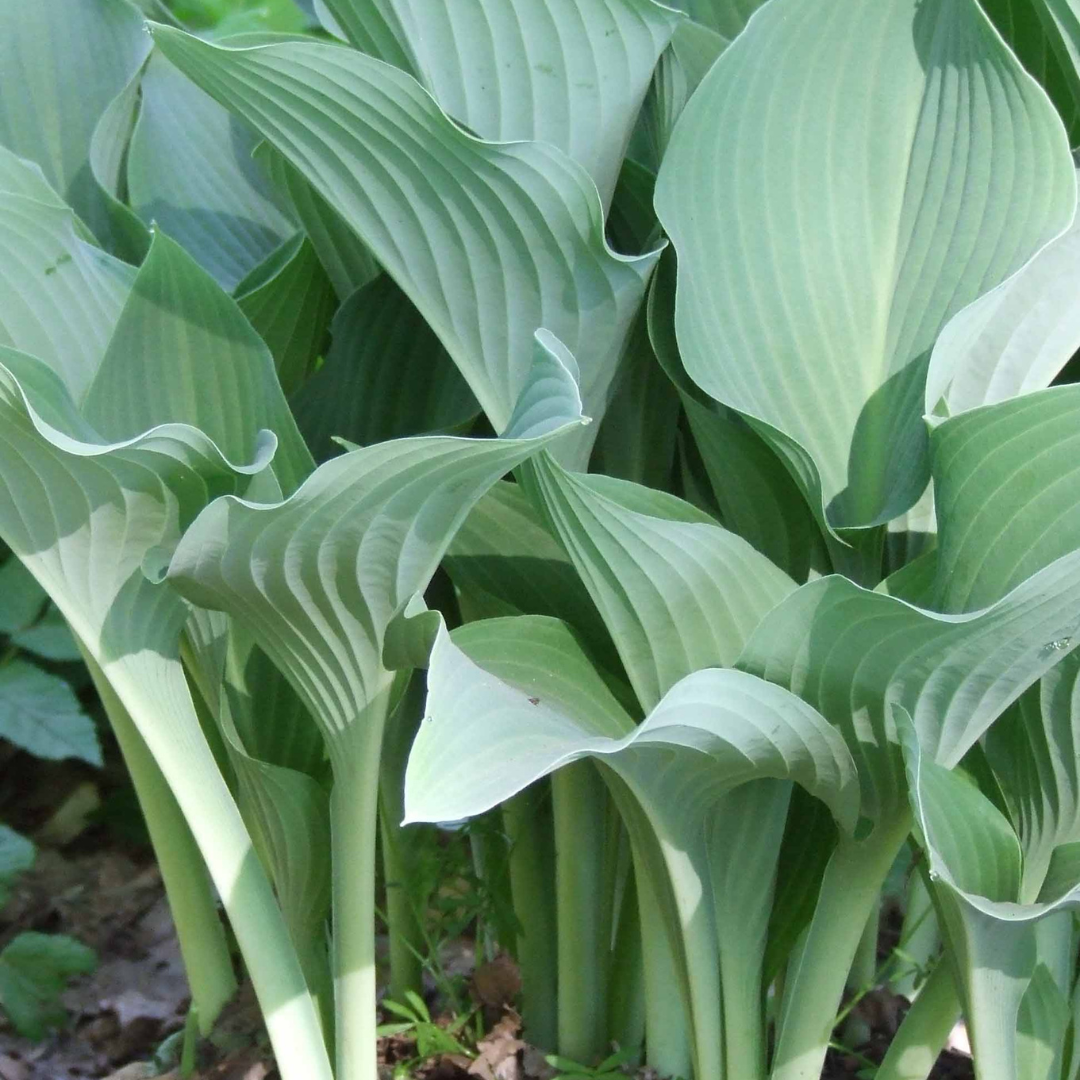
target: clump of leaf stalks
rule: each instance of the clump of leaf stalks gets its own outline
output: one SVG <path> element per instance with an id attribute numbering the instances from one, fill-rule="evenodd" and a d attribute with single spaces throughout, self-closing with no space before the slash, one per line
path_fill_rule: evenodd
<path id="1" fill-rule="evenodd" d="M 57 0 L 0 7 L 0 535 L 48 594 L 80 643 L 134 773 L 178 923 L 200 1023 L 208 1027 L 234 983 L 213 899 L 219 894 L 257 992 L 284 1080 L 375 1078 L 374 860 L 385 861 L 395 1001 L 419 983 L 417 910 L 408 902 L 415 823 L 451 822 L 501 808 L 528 1038 L 583 1065 L 632 1047 L 658 1074 L 709 1080 L 818 1080 L 845 990 L 863 985 L 883 883 L 905 845 L 920 852 L 912 909 L 933 910 L 919 989 L 877 1079 L 922 1078 L 962 1014 L 981 1080 L 1073 1080 L 1080 1072 L 1074 907 L 1080 894 L 1080 386 L 1052 383 L 1080 344 L 1080 248 L 1071 142 L 1080 128 L 1080 17 L 1065 0 L 739 0 L 319 0 L 314 17 L 228 37 L 144 19 L 126 0 Z"/>

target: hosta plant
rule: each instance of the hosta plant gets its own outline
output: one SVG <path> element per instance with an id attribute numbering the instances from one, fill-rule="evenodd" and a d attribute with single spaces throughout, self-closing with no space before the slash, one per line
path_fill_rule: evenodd
<path id="1" fill-rule="evenodd" d="M 1080 13 L 1069 0 L 679 0 L 318 0 L 309 11 L 280 4 L 215 22 L 214 5 L 148 6 L 153 23 L 125 0 L 5 3 L 0 16 L 0 535 L 54 602 L 84 652 L 137 783 L 173 904 L 200 1022 L 207 1027 L 234 985 L 213 894 L 234 927 L 285 1080 L 367 1080 L 376 1076 L 375 876 L 381 849 L 394 1001 L 419 989 L 416 825 L 497 814 L 518 926 L 502 943 L 520 964 L 527 1037 L 584 1068 L 637 1055 L 661 1075 L 711 1080 L 818 1080 L 844 996 L 872 970 L 881 887 L 906 846 L 934 906 L 941 948 L 926 947 L 931 970 L 877 1074 L 880 1080 L 925 1077 L 958 1016 L 966 1018 L 982 1080 L 1073 1080 L 1080 1072 L 1073 913 L 1080 886 L 1075 646 L 1080 643 L 1080 392 L 1061 373 L 1080 344 L 1076 175 L 1069 147 L 1080 117 Z"/>

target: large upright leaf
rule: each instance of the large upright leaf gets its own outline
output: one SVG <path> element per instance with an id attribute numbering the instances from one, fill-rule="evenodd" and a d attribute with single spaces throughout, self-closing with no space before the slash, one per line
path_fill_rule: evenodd
<path id="1" fill-rule="evenodd" d="M 355 292 L 379 275 L 380 267 L 363 242 L 343 219 L 288 160 L 266 142 L 262 142 L 255 149 L 254 156 L 280 192 L 286 196 L 296 217 L 305 231 L 334 287 L 339 301 L 343 303 Z"/>
<path id="2" fill-rule="evenodd" d="M 989 605 L 1049 562 L 1080 548 L 1080 385 L 1052 388 L 1001 403 L 972 410 L 937 426 L 933 435 L 935 492 L 939 529 L 937 600 L 944 610 L 963 611 Z"/>
<path id="3" fill-rule="evenodd" d="M 332 343 L 324 364 L 297 394 L 293 402 L 299 426 L 316 457 L 323 461 L 341 450 L 332 441 L 335 436 L 363 445 L 400 437 L 451 429 L 472 420 L 480 410 L 474 397 L 435 335 L 409 300 L 386 274 L 382 274 L 360 289 L 339 308 L 332 325 Z"/>
<path id="4" fill-rule="evenodd" d="M 1080 9 L 1075 0 L 979 0 L 982 6 L 1025 67 L 1044 86 L 1060 113 L 1074 145 L 1080 132 Z"/>
<path id="5" fill-rule="evenodd" d="M 540 140 L 559 147 L 589 172 L 608 206 L 630 133 L 655 66 L 678 21 L 672 10 L 648 0 L 596 0 L 584 5 L 575 0 L 483 0 L 467 5 L 445 3 L 441 0 L 330 0 L 328 5 L 355 43 L 368 52 L 381 24 L 391 28 L 402 56 L 376 54 L 415 74 L 448 113 L 482 138 L 494 140 Z"/>
<path id="6" fill-rule="evenodd" d="M 729 41 L 734 39 L 745 27 L 751 16 L 762 4 L 764 0 L 675 0 L 673 6 L 686 12 L 697 22 L 721 34 Z"/>
<path id="7" fill-rule="evenodd" d="M 608 628 L 643 709 L 650 710 L 676 681 L 702 667 L 733 664 L 764 615 L 795 588 L 791 579 L 741 538 L 721 528 L 705 514 L 673 496 L 610 477 L 569 473 L 552 461 L 540 459 L 528 474 L 537 498 Z"/>
<path id="8" fill-rule="evenodd" d="M 1003 280 L 1070 223 L 1075 207 L 1075 180 L 1065 132 L 1049 100 L 1006 48 L 974 0 L 776 0 L 762 7 L 705 78 L 678 123 L 657 184 L 657 209 L 679 253 L 678 338 L 687 371 L 703 390 L 746 415 L 786 458 L 816 508 L 824 505 L 833 526 L 863 526 L 888 520 L 914 503 L 926 486 L 929 462 L 922 401 L 928 354 L 941 327 L 955 312 Z"/>
<path id="9" fill-rule="evenodd" d="M 562 340 L 579 362 L 585 413 L 600 419 L 622 346 L 656 256 L 617 258 L 604 244 L 601 205 L 589 175 L 553 147 L 537 142 L 490 144 L 466 134 L 445 115 L 413 79 L 362 54 L 331 45 L 295 43 L 246 50 L 217 47 L 160 26 L 154 31 L 160 49 L 195 82 L 251 123 L 288 158 L 364 240 L 442 340 L 498 432 L 504 430 L 531 367 L 533 331 L 542 326 Z M 582 461 L 593 435 L 581 432 L 562 452 Z"/>
<path id="10" fill-rule="evenodd" d="M 246 490 L 252 472 L 264 465 L 276 438 L 265 429 L 276 428 L 282 437 L 281 480 L 292 487 L 310 466 L 274 376 L 272 359 L 229 296 L 177 246 L 159 234 L 143 266 L 125 283 L 115 315 L 97 321 L 107 345 L 42 361 L 10 349 L 3 351 L 0 456 L 0 533 L 53 599 L 134 722 L 182 807 L 240 938 L 284 1068 L 329 1075 L 321 1031 L 296 955 L 251 842 L 203 734 L 179 659 L 179 637 L 187 609 L 172 592 L 147 582 L 143 564 L 166 557 L 185 526 L 206 502 L 225 491 Z M 77 335 L 81 324 L 55 294 L 37 292 L 37 317 L 57 334 Z M 210 437 L 176 419 L 203 424 L 242 461 L 258 455 L 256 468 L 233 468 Z M 51 204 L 24 199 L 21 210 L 35 224 L 63 212 Z M 101 253 L 83 243 L 84 266 L 110 268 Z M 0 319 L 10 319 L 19 297 L 0 296 Z"/>
<path id="11" fill-rule="evenodd" d="M 230 916 L 254 980 L 282 1069 L 327 1080 L 330 1072 L 307 988 L 267 881 L 257 865 L 249 837 L 204 738 L 179 659 L 179 635 L 187 614 L 184 606 L 169 590 L 149 584 L 142 567 L 150 555 L 177 542 L 181 526 L 210 498 L 224 491 L 243 489 L 254 467 L 233 468 L 204 434 L 188 426 L 166 423 L 124 441 L 108 444 L 81 417 L 60 378 L 41 361 L 6 348 L 0 352 L 0 535 L 36 576 L 88 650 L 131 717 L 169 783 L 196 838 Z M 243 400 L 231 402 L 237 413 L 249 407 Z"/>
<path id="12" fill-rule="evenodd" d="M 151 47 L 141 13 L 126 0 L 101 0 L 92 4 L 77 0 L 54 0 L 40 4 L 6 0 L 0 6 L 0 144 L 41 165 L 49 182 L 104 241 L 110 232 L 110 213 L 107 198 L 97 184 L 90 166 L 91 139 L 102 114 L 142 65 Z"/>
<path id="13" fill-rule="evenodd" d="M 730 917 L 741 887 L 748 885 L 758 900 L 770 890 L 790 785 L 759 786 L 769 777 L 796 781 L 825 801 L 846 829 L 853 828 L 858 799 L 853 766 L 838 732 L 796 698 L 733 670 L 701 669 L 675 684 L 641 725 L 625 734 L 627 719 L 574 635 L 563 624 L 533 616 L 472 623 L 451 637 L 442 628 L 430 657 L 428 713 L 415 742 L 406 774 L 406 814 L 410 820 L 439 820 L 475 814 L 523 789 L 539 777 L 589 756 L 619 777 L 611 788 L 632 836 L 639 886 L 663 898 L 664 922 L 690 1011 L 696 1069 L 700 1075 L 722 1075 L 725 1050 L 719 1030 L 721 970 L 726 992 L 738 994 L 754 1029 L 760 1028 L 760 978 L 767 905 L 736 928 Z M 764 1066 L 763 1027 L 757 1040 L 749 1031 L 751 1070 L 731 1075 L 756 1075 Z M 445 767 L 467 755 L 472 764 L 468 772 Z M 735 821 L 756 822 L 752 840 Z M 743 793 L 751 797 L 738 805 L 730 800 Z M 671 986 L 653 988 L 669 996 Z"/>
<path id="14" fill-rule="evenodd" d="M 0 312 L 0 342 L 40 357 L 61 374 L 72 393 L 80 398 L 100 363 L 135 276 L 135 270 L 88 242 L 81 222 L 48 185 L 38 167 L 0 148 L 0 286 L 4 292 Z"/>
<path id="15" fill-rule="evenodd" d="M 627 718 L 567 628 L 548 634 L 548 619 L 527 616 L 468 625 L 459 633 L 463 645 L 474 641 L 489 670 L 479 667 L 443 628 L 429 661 L 429 706 L 410 757 L 406 780 L 407 820 L 442 821 L 474 816 L 512 796 L 539 778 L 586 755 L 610 763 L 637 792 L 677 791 L 680 810 L 698 818 L 718 793 L 764 775 L 796 779 L 824 801 L 847 828 L 854 827 L 857 798 L 850 759 L 836 730 L 804 703 L 772 685 L 734 670 L 703 669 L 676 683 L 642 724 L 627 732 Z M 446 763 L 467 757 L 475 763 L 470 771 L 446 769 Z"/>
<path id="16" fill-rule="evenodd" d="M 749 642 L 738 665 L 786 687 L 805 698 L 844 731 L 859 768 L 863 791 L 863 813 L 874 821 L 886 818 L 907 802 L 897 735 L 888 711 L 891 703 L 901 703 L 913 718 L 926 754 L 949 768 L 956 764 L 1008 705 L 1061 658 L 1053 643 L 1073 637 L 1080 629 L 1080 551 L 1052 563 L 989 608 L 961 615 L 943 615 L 913 606 L 885 593 L 867 591 L 841 577 L 829 577 L 805 584 L 765 618 Z"/>
<path id="17" fill-rule="evenodd" d="M 173 558 L 168 579 L 199 606 L 226 610 L 241 622 L 287 676 L 324 731 L 336 766 L 355 767 L 342 747 L 361 734 L 364 708 L 378 704 L 390 685 L 382 653 L 388 625 L 429 582 L 448 543 L 473 504 L 501 475 L 582 421 L 579 398 L 565 351 L 551 336 L 538 335 L 533 373 L 506 437 L 490 441 L 437 437 L 396 440 L 353 451 L 322 464 L 290 500 L 270 505 L 225 498 L 210 505 L 186 533 Z"/>
<path id="18" fill-rule="evenodd" d="M 298 233 L 238 284 L 236 291 L 238 305 L 271 351 L 284 393 L 289 396 L 304 382 L 328 345 L 330 323 L 337 307 L 337 299 L 331 281 L 320 263 L 313 246 L 303 233 Z"/>
<path id="19" fill-rule="evenodd" d="M 286 493 L 294 490 L 313 465 L 284 399 L 269 351 L 230 297 L 180 246 L 159 232 L 136 278 L 86 398 L 82 413 L 101 434 L 120 440 L 167 420 L 191 424 L 206 432 L 231 458 L 241 459 L 265 428 L 273 431 L 280 443 L 274 472 Z M 160 350 L 165 345 L 182 352 L 183 363 L 174 351 L 171 363 L 163 364 Z"/>
<path id="20" fill-rule="evenodd" d="M 258 137 L 158 54 L 152 56 L 140 83 L 140 108 L 128 151 L 127 178 L 130 205 L 147 224 L 155 222 L 179 243 L 228 291 L 296 229 L 285 210 L 285 201 L 251 156 Z"/>
<path id="21" fill-rule="evenodd" d="M 1025 897 L 1022 884 L 1023 864 L 1020 842 L 1006 818 L 972 783 L 923 757 L 911 721 L 901 710 L 898 718 L 917 830 L 927 854 L 946 937 L 964 989 L 965 1009 L 980 1076 L 984 1080 L 1013 1080 L 1021 1076 L 1047 1076 L 1030 1070 L 1031 1058 L 1022 1063 L 1018 1051 L 1024 1039 L 1028 1040 L 1027 1053 L 1053 1060 L 1061 1048 L 1067 1015 L 1062 991 L 1037 972 L 1038 946 L 1036 923 L 1080 905 L 1080 866 L 1070 850 L 1063 873 L 1050 872 L 1037 895 Z M 1057 1005 L 1028 995 L 1033 980 L 1038 997 L 1057 997 Z M 1071 936 L 1071 920 L 1061 923 L 1066 948 Z"/>
<path id="22" fill-rule="evenodd" d="M 1080 842 L 1080 780 L 1077 748 L 1080 743 L 1080 652 L 1073 651 L 1042 677 L 989 731 L 984 742 L 988 760 L 999 782 L 1024 853 L 1024 891 L 1028 897 L 1037 896 L 1057 848 L 1064 844 Z"/>
<path id="23" fill-rule="evenodd" d="M 943 396 L 950 414 L 1047 387 L 1080 348 L 1080 319 L 1074 299 L 1080 283 L 1080 222 L 1074 221 L 1072 228 L 1038 252 L 1031 261 L 996 288 L 958 313 L 944 328 L 933 349 L 926 387 L 926 411 L 933 412 Z"/>

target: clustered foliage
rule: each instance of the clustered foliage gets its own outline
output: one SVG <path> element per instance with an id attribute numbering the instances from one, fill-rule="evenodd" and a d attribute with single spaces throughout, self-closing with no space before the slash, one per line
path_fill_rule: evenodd
<path id="1" fill-rule="evenodd" d="M 1080 885 L 1080 387 L 1057 379 L 1080 344 L 1080 239 L 1071 144 L 1080 134 L 1080 6 L 1073 0 L 447 0 L 326 0 L 224 9 L 109 0 L 3 1 L 0 15 L 0 533 L 77 637 L 133 774 L 165 877 L 203 1027 L 235 988 L 213 895 L 219 893 L 259 997 L 284 1080 L 370 1080 L 376 1076 L 375 861 L 382 854 L 395 1002 L 416 1001 L 424 936 L 411 885 L 424 876 L 417 825 L 496 815 L 491 835 L 509 837 L 510 947 L 521 966 L 527 1036 L 585 1065 L 637 1054 L 661 1075 L 710 1080 L 818 1080 L 845 992 L 872 983 L 879 897 L 890 871 L 910 848 L 924 979 L 877 1078 L 924 1078 L 958 1016 L 966 1018 L 980 1080 L 1074 1080 L 1080 1074 L 1075 909 Z M 495 871 L 478 831 L 476 872 Z"/>

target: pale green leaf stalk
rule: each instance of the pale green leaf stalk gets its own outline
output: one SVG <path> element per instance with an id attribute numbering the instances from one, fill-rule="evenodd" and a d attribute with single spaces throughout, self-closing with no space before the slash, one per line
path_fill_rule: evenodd
<path id="1" fill-rule="evenodd" d="M 374 867 L 380 759 L 384 728 L 392 706 L 395 675 L 383 658 L 389 630 L 429 582 L 452 535 L 477 499 L 508 470 L 584 423 L 571 357 L 556 339 L 542 331 L 537 334 L 533 369 L 503 438 L 488 440 L 435 437 L 400 440 L 352 451 L 321 465 L 290 499 L 272 505 L 228 497 L 209 505 L 187 532 L 173 555 L 167 578 L 186 598 L 203 607 L 224 609 L 248 631 L 284 673 L 322 730 L 335 779 L 330 799 L 337 1080 L 371 1080 L 376 1074 L 375 1045 Z"/>

